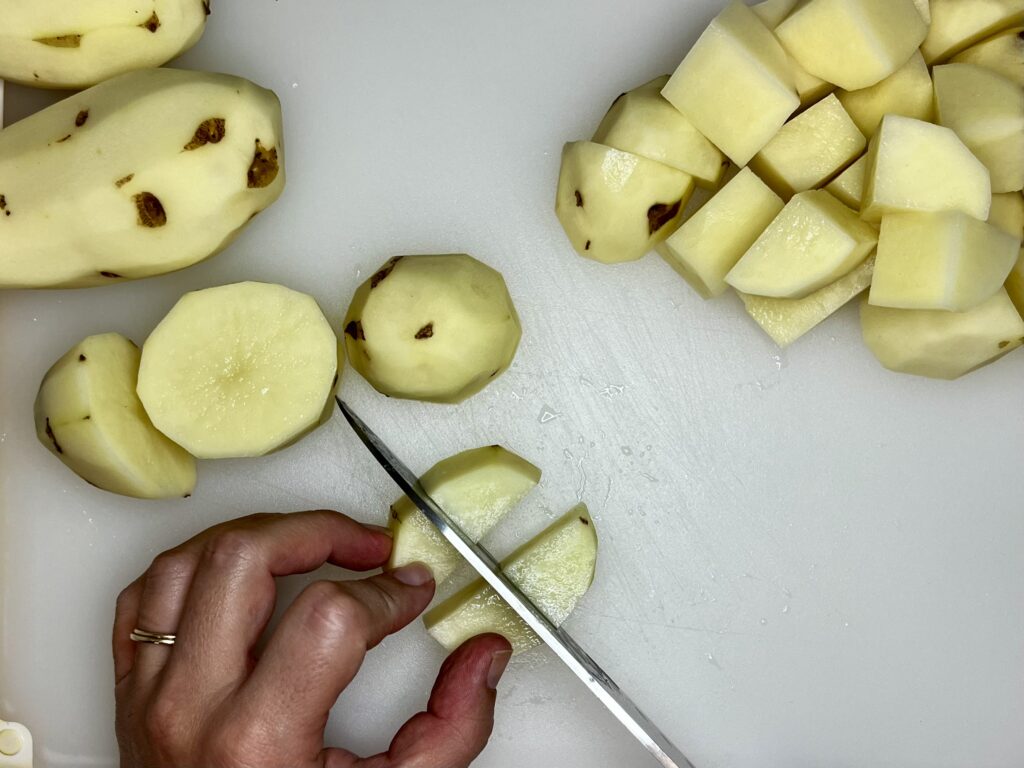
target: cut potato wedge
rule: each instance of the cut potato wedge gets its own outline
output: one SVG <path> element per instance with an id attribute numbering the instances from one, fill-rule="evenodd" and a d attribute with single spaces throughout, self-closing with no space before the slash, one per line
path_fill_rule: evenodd
<path id="1" fill-rule="evenodd" d="M 867 164 L 867 156 L 862 156 L 825 187 L 825 189 L 850 208 L 856 211 L 860 210 L 864 187 Z"/>
<path id="2" fill-rule="evenodd" d="M 1024 341 L 1024 322 L 1005 290 L 1000 290 L 992 297 L 970 311 L 959 313 L 937 310 L 904 310 L 875 306 L 864 300 L 861 305 L 861 323 L 865 343 L 882 365 L 890 370 L 933 378 L 952 380 L 990 363 L 1021 346 Z"/>
<path id="3" fill-rule="evenodd" d="M 357 289 L 344 320 L 344 339 L 351 364 L 375 389 L 388 396 L 442 403 L 457 403 L 480 391 L 510 366 L 522 335 L 519 319 L 501 273 L 466 254 L 402 256 L 392 258 Z"/>
<path id="4" fill-rule="evenodd" d="M 1017 192 L 993 195 L 988 222 L 1014 237 L 1019 238 L 1024 238 L 1024 194 Z"/>
<path id="5" fill-rule="evenodd" d="M 834 282 L 863 262 L 875 247 L 878 235 L 873 228 L 859 219 L 856 214 L 826 191 L 817 190 L 796 194 L 724 279 L 741 293 L 779 298 L 800 299 Z"/>
<path id="6" fill-rule="evenodd" d="M 501 561 L 504 572 L 555 625 L 559 625 L 567 618 L 593 581 L 597 555 L 598 541 L 595 528 L 585 506 L 581 504 Z M 499 633 L 509 640 L 516 654 L 539 644 L 538 638 L 484 581 L 477 580 L 429 611 L 423 619 L 428 633 L 450 652 L 472 637 L 486 633 Z"/>
<path id="7" fill-rule="evenodd" d="M 45 375 L 35 402 L 35 418 L 37 434 L 41 442 L 74 472 L 92 485 L 118 494 L 147 499 L 183 497 L 192 493 L 196 482 L 196 466 L 193 457 L 154 428 L 135 392 L 141 354 L 138 347 L 120 334 L 109 333 L 86 338 L 62 357 Z"/>
<path id="8" fill-rule="evenodd" d="M 430 496 L 472 541 L 479 541 L 538 484 L 542 470 L 501 446 L 494 445 L 465 451 L 440 461 L 420 478 L 421 484 Z M 388 567 L 388 571 L 413 562 L 425 563 L 430 569 L 438 586 L 445 581 L 462 561 L 460 556 L 408 497 L 404 496 L 391 506 L 388 525 L 393 537 L 393 545 Z"/>
<path id="9" fill-rule="evenodd" d="M 951 61 L 955 63 L 968 63 L 992 70 L 1014 82 L 1019 86 L 1024 87 L 1024 27 L 1019 26 L 1007 30 L 980 42 L 953 57 Z"/>
<path id="10" fill-rule="evenodd" d="M 894 73 L 871 87 L 854 91 L 838 90 L 837 96 L 842 105 L 862 133 L 869 139 L 873 136 L 886 114 L 895 114 L 930 122 L 933 115 L 933 82 L 927 66 L 919 51 L 915 51 L 909 60 Z"/>
<path id="11" fill-rule="evenodd" d="M 294 442 L 328 418 L 333 410 L 333 395 L 340 373 L 338 339 L 312 297 L 279 285 L 245 282 L 196 291 L 183 296 L 147 339 L 143 348 L 138 384 L 138 394 L 155 427 L 198 458 L 225 458 L 263 455 Z"/>
<path id="12" fill-rule="evenodd" d="M 921 47 L 925 59 L 929 64 L 940 63 L 972 45 L 1000 31 L 1024 23 L 1024 0 L 931 0 L 931 23 L 928 34 Z"/>

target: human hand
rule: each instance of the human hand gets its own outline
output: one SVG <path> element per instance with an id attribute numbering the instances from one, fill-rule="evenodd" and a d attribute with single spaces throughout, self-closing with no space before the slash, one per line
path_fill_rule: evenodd
<path id="1" fill-rule="evenodd" d="M 508 642 L 495 634 L 474 638 L 455 651 L 443 664 L 426 708 L 401 727 L 386 753 L 363 759 L 341 748 L 325 748 L 324 733 L 330 709 L 357 672 L 367 650 L 420 615 L 434 594 L 434 582 L 427 568 L 417 564 L 357 581 L 316 581 L 294 600 L 258 656 L 255 649 L 275 608 L 275 577 L 313 571 L 325 563 L 363 571 L 381 567 L 390 555 L 391 539 L 385 532 L 363 526 L 339 513 L 321 511 L 281 515 L 254 515 L 218 525 L 160 556 L 118 598 L 113 633 L 117 736 L 124 768 L 466 768 L 485 746 L 493 725 L 494 690 L 511 654 Z M 135 629 L 176 635 L 173 646 L 131 641 L 130 635 Z"/>

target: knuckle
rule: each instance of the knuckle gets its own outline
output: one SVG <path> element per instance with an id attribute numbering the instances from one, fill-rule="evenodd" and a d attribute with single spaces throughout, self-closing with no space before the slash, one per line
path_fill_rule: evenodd
<path id="1" fill-rule="evenodd" d="M 264 733 L 252 724 L 233 721 L 222 726 L 212 737 L 207 740 L 202 751 L 205 756 L 206 764 L 211 768 L 241 768 L 254 765 L 258 762 L 255 756 L 272 752 L 265 743 Z"/>
<path id="2" fill-rule="evenodd" d="M 175 755 L 179 747 L 188 741 L 187 734 L 187 724 L 183 715 L 184 709 L 176 699 L 165 695 L 154 697 L 144 712 L 142 725 L 144 734 L 151 748 L 167 755 Z"/>
<path id="3" fill-rule="evenodd" d="M 146 580 L 156 582 L 162 585 L 179 585 L 190 578 L 194 565 L 194 558 L 186 552 L 179 550 L 170 550 L 157 556 L 152 562 L 146 574 Z"/>
<path id="4" fill-rule="evenodd" d="M 252 536 L 244 530 L 229 528 L 215 535 L 207 544 L 204 550 L 204 557 L 217 563 L 232 564 L 250 562 L 257 558 L 258 545 Z"/>
<path id="5" fill-rule="evenodd" d="M 318 581 L 309 586 L 305 591 L 306 627 L 320 637 L 335 636 L 341 633 L 365 639 L 368 635 L 367 626 L 370 619 L 368 612 L 364 605 L 341 586 L 331 581 Z"/>

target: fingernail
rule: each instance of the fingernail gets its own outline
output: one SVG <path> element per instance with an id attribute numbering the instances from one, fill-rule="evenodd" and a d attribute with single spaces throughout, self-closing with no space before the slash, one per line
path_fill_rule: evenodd
<path id="1" fill-rule="evenodd" d="M 393 538 L 393 533 L 390 528 L 383 526 L 376 525 L 372 524 L 363 524 L 364 527 L 368 529 L 376 532 L 381 533 Z"/>
<path id="2" fill-rule="evenodd" d="M 409 586 L 421 586 L 433 580 L 433 576 L 429 568 L 425 565 L 421 563 L 412 563 L 391 571 L 391 575 L 400 582 Z"/>
<path id="3" fill-rule="evenodd" d="M 492 656 L 492 660 L 488 671 L 486 684 L 489 689 L 496 690 L 497 686 L 512 656 L 512 651 L 508 650 L 496 651 Z"/>

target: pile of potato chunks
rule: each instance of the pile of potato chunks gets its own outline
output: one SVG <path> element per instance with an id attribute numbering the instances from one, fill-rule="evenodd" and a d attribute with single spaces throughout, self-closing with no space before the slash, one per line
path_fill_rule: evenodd
<path id="1" fill-rule="evenodd" d="M 751 317 L 783 348 L 865 291 L 860 313 L 864 340 L 883 366 L 901 372 L 951 380 L 993 361 L 1024 343 L 1024 62 L 1024 0 L 767 0 L 751 7 L 734 0 L 716 16 L 671 77 L 657 78 L 615 100 L 591 141 L 571 142 L 564 147 L 555 210 L 577 253 L 608 264 L 637 260 L 654 248 L 705 300 L 735 289 Z M 697 186 L 712 194 L 688 219 L 687 206 Z"/>

